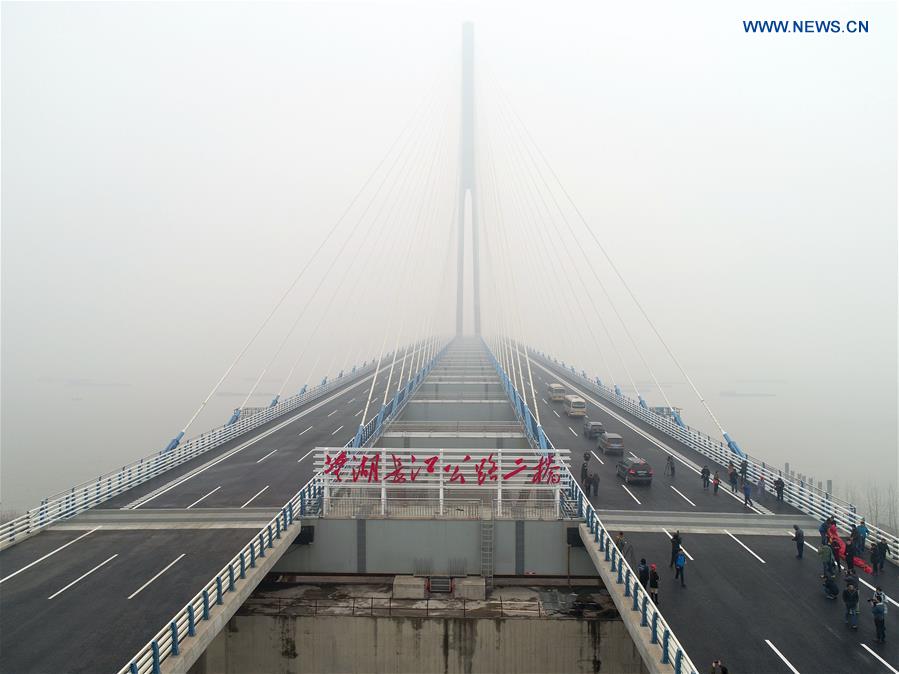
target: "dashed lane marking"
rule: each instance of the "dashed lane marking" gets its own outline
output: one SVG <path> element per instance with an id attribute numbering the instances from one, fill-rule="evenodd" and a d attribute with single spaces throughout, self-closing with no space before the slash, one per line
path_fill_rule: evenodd
<path id="1" fill-rule="evenodd" d="M 741 546 L 748 552 L 754 556 L 759 561 L 764 564 L 767 562 L 763 559 L 737 538 L 726 529 L 723 531 Z"/>
<path id="2" fill-rule="evenodd" d="M 48 597 L 48 600 L 51 600 L 77 583 L 102 567 L 118 556 L 118 553 L 116 553 L 87 572 Z"/>
<path id="3" fill-rule="evenodd" d="M 170 568 L 177 562 L 184 557 L 186 553 L 182 553 L 144 584 L 133 593 L 127 597 L 128 601 L 134 597 L 158 578 Z"/>

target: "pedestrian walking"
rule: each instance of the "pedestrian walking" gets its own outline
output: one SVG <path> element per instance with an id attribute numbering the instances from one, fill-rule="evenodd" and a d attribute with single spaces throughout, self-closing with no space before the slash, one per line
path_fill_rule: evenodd
<path id="1" fill-rule="evenodd" d="M 580 473 L 581 475 L 581 481 L 586 490 L 588 488 L 587 482 L 588 474 L 588 465 L 586 460 L 582 464 Z"/>
<path id="2" fill-rule="evenodd" d="M 766 494 L 766 483 L 764 474 L 762 474 L 759 479 L 757 483 L 757 487 L 756 491 L 759 500 L 763 500 Z"/>
<path id="3" fill-rule="evenodd" d="M 744 506 L 752 507 L 753 503 L 751 499 L 751 484 L 747 481 L 743 481 Z"/>
<path id="4" fill-rule="evenodd" d="M 713 494 L 717 495 L 720 483 L 720 479 L 718 471 L 716 471 L 713 478 L 712 482 L 713 486 Z"/>
<path id="5" fill-rule="evenodd" d="M 884 643 L 886 638 L 885 631 L 885 621 L 887 610 L 887 605 L 884 597 L 881 592 L 881 598 L 878 602 L 876 593 L 874 599 L 869 600 L 872 604 L 871 608 L 875 626 L 875 641 L 878 643 Z"/>
<path id="6" fill-rule="evenodd" d="M 785 483 L 781 477 L 779 477 L 774 481 L 774 485 L 776 496 L 778 501 L 783 502 L 784 500 L 783 496 Z"/>
<path id="7" fill-rule="evenodd" d="M 702 485 L 704 490 L 708 490 L 710 481 L 710 471 L 707 465 L 702 468 L 701 475 Z"/>
<path id="8" fill-rule="evenodd" d="M 645 558 L 641 558 L 637 571 L 640 584 L 646 589 L 648 585 L 649 580 L 650 570 Z"/>
<path id="9" fill-rule="evenodd" d="M 804 542 L 804 532 L 799 526 L 794 524 L 793 527 L 794 531 L 794 535 L 792 540 L 796 543 L 797 551 L 796 558 L 801 559 L 803 558 Z"/>
<path id="10" fill-rule="evenodd" d="M 682 540 L 678 529 L 675 533 L 671 540 L 671 556 L 669 568 L 674 568 L 674 567 L 678 552 L 681 548 Z"/>
<path id="11" fill-rule="evenodd" d="M 659 575 L 657 571 L 657 567 L 654 563 L 650 565 L 649 580 L 649 591 L 650 597 L 654 604 L 658 607 L 659 603 L 658 597 L 659 579 Z"/>
<path id="12" fill-rule="evenodd" d="M 822 573 L 829 575 L 832 575 L 834 570 L 834 557 L 832 548 L 826 544 L 821 544 L 817 551 L 820 560 L 822 565 Z"/>
<path id="13" fill-rule="evenodd" d="M 853 630 L 858 630 L 858 612 L 859 596 L 855 585 L 850 583 L 843 592 L 842 596 L 845 607 L 845 623 Z"/>
<path id="14" fill-rule="evenodd" d="M 737 473 L 735 469 L 731 468 L 729 472 L 729 480 L 731 487 L 732 493 L 737 494 L 737 482 L 738 478 Z"/>
<path id="15" fill-rule="evenodd" d="M 594 498 L 598 496 L 598 490 L 600 479 L 598 472 L 597 473 L 593 473 L 591 481 L 592 490 Z"/>
<path id="16" fill-rule="evenodd" d="M 687 559 L 684 550 L 680 549 L 676 556 L 675 565 L 675 580 L 679 578 L 680 579 L 681 587 L 685 587 L 685 567 Z"/>
<path id="17" fill-rule="evenodd" d="M 712 664 L 711 674 L 729 674 L 729 670 L 720 659 L 716 659 Z"/>

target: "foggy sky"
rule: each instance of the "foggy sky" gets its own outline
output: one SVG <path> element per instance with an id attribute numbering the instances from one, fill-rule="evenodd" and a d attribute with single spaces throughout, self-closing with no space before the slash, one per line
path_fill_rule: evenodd
<path id="1" fill-rule="evenodd" d="M 582 249 L 608 288 L 656 376 L 689 424 L 718 433 L 568 207 L 572 235 L 537 217 L 539 188 L 523 172 L 521 135 L 504 110 L 512 105 L 641 302 L 730 433 L 753 455 L 834 481 L 897 480 L 896 24 L 894 7 L 850 3 L 816 5 L 821 17 L 870 19 L 870 35 L 757 36 L 743 34 L 742 19 L 806 17 L 803 4 L 721 6 L 715 3 L 594 8 L 587 4 L 432 4 L 3 4 L 2 18 L 2 508 L 35 506 L 42 497 L 158 450 L 180 429 L 383 158 L 387 163 L 189 434 L 220 425 L 246 394 L 310 297 L 310 306 L 249 404 L 264 405 L 280 389 L 295 358 L 305 352 L 285 393 L 416 336 L 426 322 L 445 335 L 454 329 L 454 219 L 458 132 L 458 63 L 462 20 L 475 21 L 479 174 L 482 251 L 485 330 L 498 330 L 500 304 L 526 340 L 631 391 L 627 376 L 606 340 L 586 294 L 591 292 L 644 397 L 658 405 L 662 399 L 594 282 Z M 349 234 L 382 175 L 386 183 L 354 235 Z"/>

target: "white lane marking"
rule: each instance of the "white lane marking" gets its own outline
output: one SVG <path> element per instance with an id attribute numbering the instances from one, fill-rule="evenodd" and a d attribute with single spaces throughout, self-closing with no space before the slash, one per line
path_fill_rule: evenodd
<path id="1" fill-rule="evenodd" d="M 578 435 L 569 425 L 568 429 L 576 438 Z"/>
<path id="2" fill-rule="evenodd" d="M 218 486 L 212 490 L 208 493 L 185 508 L 189 509 L 196 505 L 221 488 L 221 486 Z"/>
<path id="3" fill-rule="evenodd" d="M 310 426 L 303 431 L 298 434 L 298 436 L 300 436 L 304 434 L 310 430 L 312 430 L 313 426 Z"/>
<path id="4" fill-rule="evenodd" d="M 101 528 L 101 526 L 98 526 L 46 554 L 0 580 L 0 584 L 12 578 L 22 572 L 44 560 Z"/>
<path id="5" fill-rule="evenodd" d="M 332 436 L 339 432 L 343 427 L 343 425 L 342 425 L 336 429 L 336 430 L 332 432 Z"/>
<path id="6" fill-rule="evenodd" d="M 591 454 L 599 461 L 601 465 L 604 465 L 604 462 L 595 452 L 591 451 Z"/>
<path id="7" fill-rule="evenodd" d="M 761 557 L 754 552 L 747 546 L 727 530 L 725 528 L 724 532 L 751 554 L 762 563 L 767 563 Z"/>
<path id="8" fill-rule="evenodd" d="M 632 457 L 632 458 L 636 460 L 640 460 L 640 457 L 639 457 L 632 452 L 629 451 L 629 453 Z"/>
<path id="9" fill-rule="evenodd" d="M 896 669 L 864 643 L 859 644 L 885 666 L 889 670 L 895 674 L 899 674 L 899 670 Z"/>
<path id="10" fill-rule="evenodd" d="M 297 461 L 298 464 L 310 456 L 315 450 L 314 447 L 313 449 L 306 453 L 302 458 Z"/>
<path id="11" fill-rule="evenodd" d="M 248 505 L 259 496 L 266 491 L 269 487 L 269 485 L 267 485 L 263 488 L 253 496 L 245 503 L 240 507 L 241 509 L 246 507 Z"/>
<path id="12" fill-rule="evenodd" d="M 347 402 L 347 405 L 349 405 L 355 402 L 356 398 L 355 397 L 353 398 Z"/>
<path id="13" fill-rule="evenodd" d="M 138 594 L 149 585 L 162 575 L 166 571 L 186 555 L 186 553 L 182 553 L 144 584 L 133 593 L 127 597 L 128 601 Z"/>
<path id="14" fill-rule="evenodd" d="M 275 449 L 256 461 L 257 464 L 260 463 L 270 456 L 277 452 L 279 450 Z"/>
<path id="15" fill-rule="evenodd" d="M 691 554 L 687 551 L 682 544 L 680 547 L 691 562 L 695 561 Z M 669 539 L 673 538 L 672 534 L 668 532 L 668 530 L 663 527 L 662 530 L 668 537 Z"/>
<path id="16" fill-rule="evenodd" d="M 354 413 L 354 418 L 357 417 L 363 413 L 364 409 L 365 408 L 361 409 L 355 414 Z"/>
<path id="17" fill-rule="evenodd" d="M 642 505 L 641 503 L 627 487 L 626 485 L 621 485 L 622 487 L 631 497 L 638 505 Z"/>
<path id="18" fill-rule="evenodd" d="M 774 646 L 770 640 L 765 639 L 765 643 L 772 649 L 794 674 L 800 674 L 798 670 L 793 666 L 779 650 Z"/>
<path id="19" fill-rule="evenodd" d="M 649 441 L 662 451 L 680 462 L 687 468 L 691 470 L 698 475 L 701 473 L 700 469 L 693 466 L 687 460 L 674 450 L 647 432 L 635 425 L 625 418 L 621 416 L 608 407 L 574 386 L 569 383 L 574 392 L 604 411 L 611 416 L 624 424 L 632 430 Z M 722 492 L 737 500 L 741 500 L 741 497 L 725 489 Z M 534 362 L 533 364 L 550 374 L 550 371 L 546 367 L 539 363 Z M 761 511 L 754 506 L 750 506 L 750 509 L 761 515 L 774 513 L 765 513 Z"/>
<path id="20" fill-rule="evenodd" d="M 541 398 L 542 402 L 546 405 L 550 405 L 549 404 L 546 400 Z"/>
<path id="21" fill-rule="evenodd" d="M 559 418 L 561 418 L 558 412 L 554 410 L 553 409 L 553 413 Z"/>
<path id="22" fill-rule="evenodd" d="M 691 505 L 695 507 L 696 507 L 696 504 L 683 494 L 682 492 L 672 485 L 670 485 L 671 490 L 672 489 Z"/>
<path id="23" fill-rule="evenodd" d="M 174 488 L 193 478 L 255 443 L 291 424 L 300 418 L 316 410 L 370 379 L 372 375 L 368 376 L 353 384 L 346 390 L 336 393 L 306 409 L 256 437 L 229 451 L 217 459 L 210 462 L 195 472 L 173 482 L 172 484 L 129 507 L 135 510 Z"/>
<path id="24" fill-rule="evenodd" d="M 330 417 L 334 415 L 338 410 L 336 409 L 327 415 L 327 417 Z"/>
<path id="25" fill-rule="evenodd" d="M 74 585 L 118 556 L 118 553 L 116 553 L 87 572 L 48 597 L 48 600 L 51 600 Z"/>
<path id="26" fill-rule="evenodd" d="M 859 581 L 869 588 L 871 591 L 876 591 L 876 587 L 867 582 L 863 578 L 859 577 Z M 884 593 L 885 598 L 886 596 L 887 601 L 899 607 L 899 603 L 898 603 L 890 597 Z"/>

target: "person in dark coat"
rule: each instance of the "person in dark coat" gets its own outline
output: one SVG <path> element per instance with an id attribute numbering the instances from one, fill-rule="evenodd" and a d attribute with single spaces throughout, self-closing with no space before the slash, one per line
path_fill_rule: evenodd
<path id="1" fill-rule="evenodd" d="M 845 607 L 845 622 L 852 630 L 858 630 L 858 615 L 859 595 L 855 585 L 850 583 L 842 593 L 842 597 Z"/>
<path id="2" fill-rule="evenodd" d="M 879 566 L 878 573 L 882 572 L 884 568 L 885 561 L 889 555 L 889 548 L 887 543 L 885 539 L 881 539 L 877 544 L 879 552 L 878 558 L 879 560 Z"/>
<path id="3" fill-rule="evenodd" d="M 649 581 L 649 590 L 650 598 L 657 607 L 659 604 L 658 596 L 659 580 L 659 576 L 656 564 L 650 564 Z"/>
<path id="4" fill-rule="evenodd" d="M 839 594 L 839 589 L 832 574 L 825 574 L 821 576 L 825 595 L 827 598 L 832 600 L 836 599 Z"/>
<path id="5" fill-rule="evenodd" d="M 645 558 L 641 558 L 640 563 L 637 570 L 639 582 L 645 589 L 648 585 L 650 570 Z"/>
<path id="6" fill-rule="evenodd" d="M 799 526 L 794 524 L 793 527 L 794 531 L 794 535 L 792 540 L 796 543 L 797 551 L 796 557 L 799 559 L 803 559 L 804 541 L 804 532 Z"/>
<path id="7" fill-rule="evenodd" d="M 702 485 L 704 490 L 708 490 L 710 481 L 710 470 L 706 464 L 702 469 L 701 473 L 701 477 Z"/>
<path id="8" fill-rule="evenodd" d="M 777 500 L 783 502 L 784 498 L 783 497 L 785 483 L 779 476 L 774 482 L 774 486 L 777 497 Z"/>
<path id="9" fill-rule="evenodd" d="M 887 611 L 886 601 L 886 597 L 883 592 L 881 587 L 878 586 L 872 599 L 868 600 L 872 605 L 872 614 L 875 625 L 875 641 L 878 643 L 885 643 L 885 619 Z"/>

